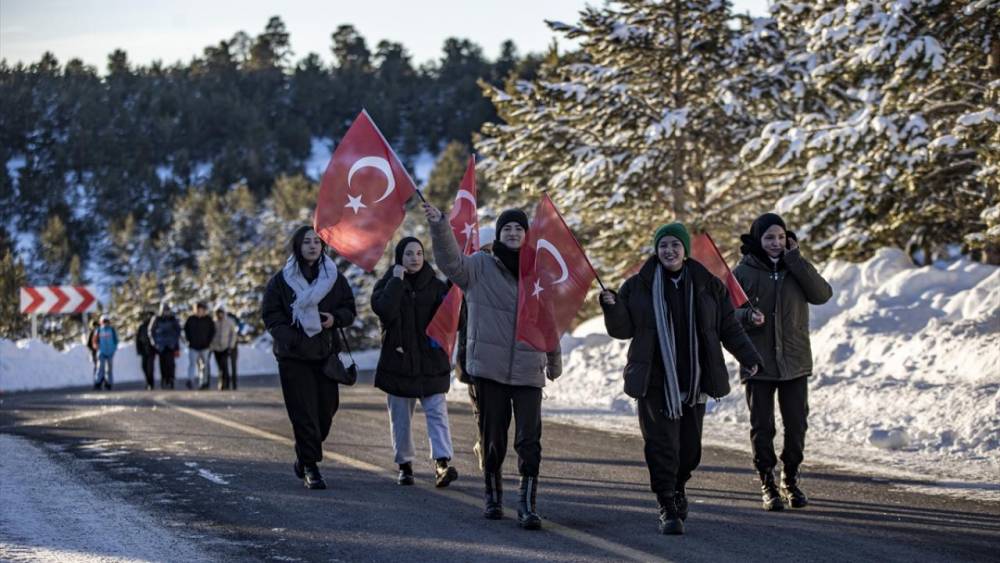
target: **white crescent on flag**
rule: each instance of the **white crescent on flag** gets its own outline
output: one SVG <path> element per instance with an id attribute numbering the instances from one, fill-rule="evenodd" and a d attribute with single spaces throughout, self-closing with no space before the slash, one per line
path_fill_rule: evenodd
<path id="1" fill-rule="evenodd" d="M 359 159 L 351 166 L 348 176 L 348 187 L 350 188 L 352 178 L 355 173 L 360 170 L 367 167 L 375 168 L 382 172 L 386 177 L 387 181 L 387 186 L 385 191 L 381 197 L 373 203 L 378 203 L 384 200 L 392 194 L 395 188 L 395 180 L 389 162 L 384 158 L 373 156 L 368 156 Z"/>
<path id="2" fill-rule="evenodd" d="M 539 239 L 536 244 L 536 251 L 546 250 L 554 257 L 561 268 L 561 275 L 558 279 L 554 281 L 552 285 L 560 284 L 568 279 L 569 273 L 567 265 L 559 250 L 546 239 Z"/>
<path id="3" fill-rule="evenodd" d="M 469 191 L 460 189 L 457 194 L 456 199 L 456 207 L 460 201 L 464 199 L 470 202 L 475 210 L 477 204 L 476 200 Z"/>

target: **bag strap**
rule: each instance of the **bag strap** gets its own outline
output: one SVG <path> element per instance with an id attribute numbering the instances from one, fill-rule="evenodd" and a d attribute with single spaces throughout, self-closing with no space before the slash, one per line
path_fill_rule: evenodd
<path id="1" fill-rule="evenodd" d="M 350 348 L 349 343 L 343 328 L 339 327 L 338 329 L 340 333 L 343 342 L 353 365 L 357 365 L 354 359 Z"/>

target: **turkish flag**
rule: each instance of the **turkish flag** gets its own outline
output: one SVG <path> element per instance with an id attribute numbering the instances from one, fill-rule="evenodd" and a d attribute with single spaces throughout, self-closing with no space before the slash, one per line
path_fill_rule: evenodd
<path id="1" fill-rule="evenodd" d="M 548 196 L 544 195 L 538 206 L 520 253 L 519 262 L 519 283 L 516 339 L 527 343 L 538 350 L 549 352 L 556 350 L 561 334 L 567 330 L 583 303 L 592 282 L 597 276 L 586 255 Z"/>
<path id="2" fill-rule="evenodd" d="M 406 201 L 416 192 L 415 184 L 394 152 L 366 111 L 361 111 L 337 147 L 322 177 L 314 220 L 314 228 L 319 236 L 340 255 L 367 271 L 372 271 L 384 252 L 385 247 L 404 218 Z"/>
<path id="3" fill-rule="evenodd" d="M 475 163 L 474 156 L 470 156 L 468 166 L 460 185 L 449 219 L 456 240 L 466 255 L 474 254 L 479 248 L 479 238 L 477 212 L 477 193 L 475 179 Z M 426 334 L 446 350 L 449 359 L 453 356 L 456 341 L 463 295 L 461 290 L 457 285 L 453 285 L 433 317 L 426 330 Z"/>
<path id="4" fill-rule="evenodd" d="M 734 307 L 738 308 L 748 301 L 747 296 L 725 261 L 710 235 L 706 232 L 694 236 L 691 240 L 691 256 L 705 267 L 726 285 L 730 299 Z"/>

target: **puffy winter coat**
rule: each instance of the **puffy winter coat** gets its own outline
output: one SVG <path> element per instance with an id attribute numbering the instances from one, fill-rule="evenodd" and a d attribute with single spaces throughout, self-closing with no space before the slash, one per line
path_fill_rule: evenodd
<path id="1" fill-rule="evenodd" d="M 116 330 L 109 325 L 102 325 L 97 329 L 98 349 L 99 355 L 106 358 L 112 357 L 116 351 L 118 346 L 118 338 Z"/>
<path id="2" fill-rule="evenodd" d="M 196 350 L 204 350 L 209 348 L 215 333 L 215 324 L 211 317 L 191 315 L 186 321 L 184 325 L 184 335 L 190 347 Z"/>
<path id="3" fill-rule="evenodd" d="M 797 248 L 786 252 L 779 264 L 766 263 L 755 254 L 746 254 L 733 272 L 748 296 L 750 301 L 738 310 L 738 315 L 764 361 L 762 370 L 752 377 L 756 380 L 781 381 L 812 375 L 812 358 L 809 331 L 809 304 L 818 305 L 825 303 L 832 297 L 832 288 L 810 263 L 803 258 Z M 765 323 L 759 327 L 753 324 L 751 318 L 751 304 L 765 314 Z M 741 381 L 747 381 L 746 373 L 741 372 Z"/>
<path id="4" fill-rule="evenodd" d="M 173 314 L 155 317 L 149 328 L 149 335 L 152 346 L 160 353 L 167 351 L 179 350 L 179 346 L 181 330 L 180 323 Z"/>
<path id="5" fill-rule="evenodd" d="M 684 265 L 694 285 L 695 315 L 701 373 L 701 391 L 714 398 L 723 397 L 730 392 L 729 376 L 722 353 L 722 345 L 742 364 L 749 367 L 760 364 L 761 360 L 738 320 L 724 284 L 699 263 L 689 258 Z M 652 293 L 655 269 L 660 266 L 656 255 L 647 260 L 638 273 L 624 282 L 616 297 L 616 303 L 612 307 L 602 303 L 606 327 L 609 335 L 619 339 L 631 339 L 624 373 L 625 391 L 630 397 L 641 398 L 645 396 L 654 362 L 654 354 L 660 354 Z"/>
<path id="6" fill-rule="evenodd" d="M 221 321 L 215 320 L 215 332 L 210 347 L 213 352 L 222 352 L 232 349 L 236 344 L 236 325 L 228 315 L 224 315 Z"/>
<path id="7" fill-rule="evenodd" d="M 265 291 L 262 306 L 262 315 L 265 326 L 273 338 L 273 352 L 278 359 L 293 359 L 314 361 L 323 360 L 340 351 L 340 342 L 336 335 L 336 328 L 350 326 L 354 321 L 356 314 L 355 300 L 350 286 L 344 276 L 339 274 L 332 288 L 320 302 L 318 308 L 320 312 L 332 314 L 334 318 L 334 328 L 325 329 L 310 338 L 298 324 L 293 325 L 291 304 L 295 301 L 295 293 L 286 282 L 280 270 L 270 280 Z"/>
<path id="8" fill-rule="evenodd" d="M 509 385 L 544 387 L 546 378 L 555 379 L 562 373 L 561 354 L 559 349 L 549 353 L 541 352 L 524 343 L 515 340 L 518 293 L 518 279 L 493 255 L 481 251 L 467 257 L 460 250 L 447 220 L 443 220 L 430 224 L 435 260 L 442 272 L 464 291 L 468 314 L 466 352 L 466 364 L 470 376 L 489 379 Z"/>
<path id="9" fill-rule="evenodd" d="M 432 267 L 428 263 L 415 275 L 406 275 L 404 279 L 393 276 L 391 268 L 375 285 L 371 301 L 372 309 L 379 318 L 382 328 L 382 346 L 375 377 L 375 386 L 390 394 L 403 397 L 421 397 L 448 392 L 451 368 L 449 359 L 444 350 L 426 335 L 426 329 L 448 291 L 449 286 L 437 278 Z"/>

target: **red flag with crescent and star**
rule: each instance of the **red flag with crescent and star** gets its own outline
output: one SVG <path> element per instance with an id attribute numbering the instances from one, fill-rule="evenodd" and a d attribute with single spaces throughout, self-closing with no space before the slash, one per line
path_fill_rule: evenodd
<path id="1" fill-rule="evenodd" d="M 477 194 L 475 178 L 475 156 L 470 156 L 467 168 L 458 190 L 453 207 L 449 216 L 449 222 L 459 246 L 467 256 L 479 250 L 479 239 L 477 209 Z M 461 304 L 463 295 L 461 290 L 456 284 L 452 286 L 427 327 L 426 334 L 444 348 L 449 358 L 453 357 L 460 317 Z"/>
<path id="2" fill-rule="evenodd" d="M 361 111 L 335 150 L 323 175 L 314 218 L 314 228 L 318 235 L 341 256 L 367 271 L 372 271 L 384 252 L 386 245 L 404 219 L 406 202 L 416 191 L 415 184 L 394 152 L 366 111 Z"/>
<path id="3" fill-rule="evenodd" d="M 569 327 L 584 301 L 591 284 L 598 277 L 582 248 L 548 196 L 544 195 L 536 210 L 524 243 L 521 248 L 519 262 L 519 283 L 516 339 L 527 343 L 538 350 L 549 352 L 556 350 L 561 336 Z"/>
<path id="4" fill-rule="evenodd" d="M 730 299 L 734 307 L 738 308 L 748 301 L 746 294 L 721 254 L 710 235 L 706 232 L 694 236 L 691 240 L 691 257 L 695 259 L 726 285 Z"/>

